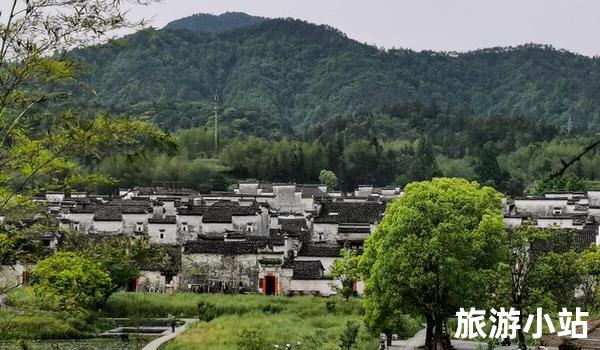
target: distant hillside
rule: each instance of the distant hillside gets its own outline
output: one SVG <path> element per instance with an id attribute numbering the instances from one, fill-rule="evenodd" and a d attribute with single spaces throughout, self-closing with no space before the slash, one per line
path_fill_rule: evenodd
<path id="1" fill-rule="evenodd" d="M 218 94 L 223 109 L 221 117 L 224 124 L 262 136 L 285 135 L 332 124 L 339 117 L 361 118 L 385 106 L 414 101 L 435 102 L 441 107 L 476 115 L 521 117 L 550 123 L 564 129 L 572 117 L 576 130 L 595 131 L 600 124 L 600 60 L 537 45 L 508 48 L 495 48 L 460 54 L 396 50 L 386 51 L 351 40 L 338 30 L 297 20 L 285 19 L 265 20 L 243 14 L 230 13 L 219 16 L 197 15 L 172 22 L 162 30 L 145 30 L 105 45 L 79 50 L 72 53 L 83 61 L 87 71 L 84 78 L 99 91 L 98 103 L 117 112 L 146 114 L 171 130 L 206 125 L 211 117 L 214 97 Z M 194 31 L 172 30 L 186 27 Z"/>
<path id="2" fill-rule="evenodd" d="M 205 32 L 219 33 L 259 23 L 266 19 L 262 17 L 252 16 L 244 13 L 234 12 L 228 12 L 217 16 L 210 14 L 204 14 L 202 13 L 179 19 L 169 23 L 162 29 L 169 30 L 185 30 Z"/>

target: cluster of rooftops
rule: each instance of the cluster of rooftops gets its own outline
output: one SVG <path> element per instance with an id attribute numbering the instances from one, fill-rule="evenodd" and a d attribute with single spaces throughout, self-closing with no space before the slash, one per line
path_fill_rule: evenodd
<path id="1" fill-rule="evenodd" d="M 50 212 L 58 218 L 62 227 L 97 237 L 131 236 L 148 239 L 155 246 L 169 247 L 169 267 L 145 266 L 162 272 L 177 273 L 186 268 L 181 256 L 253 256 L 251 261 L 260 268 L 261 274 L 274 269 L 290 269 L 294 280 L 310 279 L 317 280 L 324 278 L 343 247 L 362 249 L 363 243 L 383 217 L 387 203 L 402 194 L 402 189 L 393 187 L 376 188 L 372 186 L 361 186 L 349 195 L 329 190 L 323 185 L 269 184 L 254 181 L 242 181 L 234 191 L 224 192 L 199 193 L 192 190 L 171 190 L 159 188 L 137 188 L 121 190 L 118 196 L 105 196 L 77 193 L 49 192 L 35 200 L 46 202 Z M 530 221 L 538 227 L 555 227 L 575 230 L 579 235 L 576 244 L 583 246 L 599 242 L 600 191 L 548 193 L 540 197 L 524 197 L 504 200 L 504 216 L 507 227 L 515 227 Z"/>

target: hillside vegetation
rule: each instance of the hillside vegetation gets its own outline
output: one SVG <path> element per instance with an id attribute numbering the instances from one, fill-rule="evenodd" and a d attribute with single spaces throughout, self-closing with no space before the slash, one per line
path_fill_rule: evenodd
<path id="1" fill-rule="evenodd" d="M 119 112 L 147 114 L 169 130 L 205 125 L 212 114 L 214 95 L 218 96 L 224 111 L 234 114 L 229 122 L 235 125 L 249 121 L 257 124 L 255 132 L 260 135 L 297 132 L 308 126 L 318 125 L 338 116 L 347 116 L 363 110 L 371 111 L 386 106 L 419 100 L 427 103 L 431 101 L 479 116 L 509 116 L 540 120 L 566 128 L 569 117 L 573 118 L 575 128 L 582 131 L 590 130 L 600 122 L 600 114 L 597 101 L 600 96 L 600 60 L 539 45 L 488 49 L 460 54 L 404 50 L 384 50 L 354 41 L 336 29 L 291 19 L 263 19 L 237 14 L 227 14 L 221 16 L 197 15 L 172 22 L 163 30 L 148 29 L 104 45 L 76 51 L 74 55 L 83 62 L 87 72 L 83 78 L 99 92 L 98 104 Z"/>
<path id="2" fill-rule="evenodd" d="M 408 182 L 444 175 L 478 180 L 511 195 L 518 195 L 561 165 L 560 160 L 574 155 L 593 138 L 600 125 L 600 60 L 540 45 L 486 49 L 467 53 L 417 52 L 409 50 L 385 50 L 354 41 L 338 30 L 293 19 L 267 19 L 239 13 L 228 13 L 218 16 L 200 14 L 174 21 L 161 30 L 147 29 L 103 45 L 79 49 L 68 53 L 77 60 L 86 87 L 72 86 L 79 101 L 70 107 L 91 112 L 103 111 L 127 116 L 142 115 L 178 136 L 180 147 L 177 151 L 150 154 L 140 163 L 132 164 L 128 158 L 117 155 L 89 169 L 114 176 L 120 186 L 149 185 L 154 181 L 181 181 L 181 185 L 206 191 L 226 188 L 237 179 L 251 177 L 264 181 L 318 182 L 319 170 L 330 169 L 337 175 L 339 188 L 346 191 L 361 183 L 404 186 Z M 594 152 L 569 172 L 582 180 L 600 180 L 600 175 L 594 168 L 600 159 Z M 215 154 L 213 134 L 215 112 L 219 119 L 219 148 Z"/>

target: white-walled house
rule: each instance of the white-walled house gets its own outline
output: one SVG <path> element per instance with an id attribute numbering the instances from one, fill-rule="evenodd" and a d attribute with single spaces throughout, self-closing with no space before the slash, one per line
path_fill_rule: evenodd
<path id="1" fill-rule="evenodd" d="M 175 216 L 167 215 L 163 217 L 153 217 L 148 220 L 148 225 L 147 230 L 149 239 L 152 243 L 169 244 L 174 244 L 178 242 L 177 235 L 177 222 Z"/>

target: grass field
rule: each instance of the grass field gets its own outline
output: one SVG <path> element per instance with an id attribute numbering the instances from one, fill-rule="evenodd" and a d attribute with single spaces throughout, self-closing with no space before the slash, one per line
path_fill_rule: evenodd
<path id="1" fill-rule="evenodd" d="M 362 322 L 363 311 L 359 299 L 344 300 L 340 298 L 321 298 L 308 296 L 288 297 L 267 297 L 259 295 L 235 295 L 189 294 L 182 293 L 170 295 L 152 294 L 118 293 L 111 297 L 105 310 L 107 316 L 118 317 L 135 314 L 145 317 L 164 317 L 171 314 L 181 317 L 198 317 L 198 302 L 214 305 L 217 317 L 208 322 L 203 321 L 196 324 L 160 349 L 171 350 L 201 349 L 206 350 L 234 350 L 241 349 L 240 342 L 257 341 L 256 339 L 245 339 L 249 334 L 270 348 L 275 344 L 283 345 L 288 343 L 302 342 L 301 349 L 339 349 L 340 337 L 346 328 L 347 322 L 351 321 L 360 326 L 356 344 L 352 349 L 377 349 L 377 337 L 367 332 Z M 415 320 L 414 332 L 421 326 Z"/>
<path id="2" fill-rule="evenodd" d="M 5 311 L 4 318 L 10 321 L 3 323 L 0 311 L 0 330 L 7 331 L 4 339 L 67 339 L 93 337 L 95 332 L 107 327 L 113 318 L 125 317 L 139 320 L 157 318 L 165 318 L 171 314 L 179 318 L 204 318 L 161 349 L 168 350 L 185 350 L 189 349 L 224 350 L 253 349 L 253 347 L 244 347 L 244 342 L 264 344 L 260 348 L 273 348 L 274 344 L 302 343 L 300 349 L 339 349 L 340 338 L 347 329 L 348 322 L 352 322 L 359 328 L 353 350 L 377 348 L 378 338 L 367 331 L 363 324 L 363 312 L 360 299 L 323 298 L 308 296 L 286 297 L 268 297 L 260 295 L 231 295 L 178 293 L 172 294 L 114 293 L 100 312 L 88 315 L 89 319 L 84 316 L 70 316 L 64 313 L 26 309 L 33 303 L 31 293 L 24 289 L 9 295 L 9 304 L 24 311 Z M 60 349 L 73 350 L 102 349 L 134 349 L 116 340 L 90 339 L 83 341 L 60 342 Z M 47 341 L 33 344 L 32 349 L 52 348 Z M 414 333 L 421 327 L 417 320 L 406 326 Z M 0 343 L 0 349 L 16 349 L 13 342 Z M 204 305 L 203 312 L 199 312 L 198 303 Z"/>
<path id="3" fill-rule="evenodd" d="M 271 348 L 276 344 L 296 343 L 301 341 L 303 349 L 339 349 L 339 339 L 345 328 L 346 322 L 353 321 L 362 325 L 362 311 L 358 300 L 325 299 L 312 297 L 295 297 L 291 298 L 277 297 L 271 298 L 260 296 L 229 296 L 227 308 L 237 309 L 236 304 L 247 307 L 249 311 L 242 313 L 225 314 L 209 322 L 200 322 L 179 336 L 175 340 L 164 347 L 165 350 L 204 349 L 236 350 L 240 348 L 239 343 L 249 339 L 241 339 L 248 334 L 243 332 L 253 331 L 266 344 Z M 372 349 L 377 348 L 377 340 L 361 326 L 357 343 L 355 349 Z M 264 309 L 277 311 L 265 312 Z M 267 308 L 266 305 L 276 306 Z"/>

